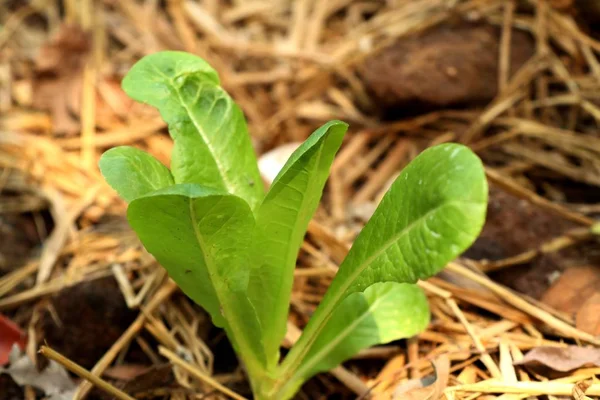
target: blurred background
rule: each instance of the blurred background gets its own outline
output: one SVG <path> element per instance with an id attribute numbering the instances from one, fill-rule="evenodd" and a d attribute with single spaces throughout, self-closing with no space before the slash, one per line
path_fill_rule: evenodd
<path id="1" fill-rule="evenodd" d="M 467 253 L 442 274 L 424 283 L 433 314 L 428 330 L 415 338 L 364 351 L 341 367 L 308 381 L 296 398 L 455 399 L 592 398 L 599 395 L 600 351 L 600 252 L 595 221 L 600 212 L 600 2 L 593 0 L 166 0 L 0 0 L 0 372 L 0 399 L 32 399 L 111 398 L 35 352 L 44 343 L 135 398 L 211 399 L 251 397 L 249 388 L 224 333 L 213 327 L 205 313 L 169 284 L 165 273 L 143 249 L 125 221 L 126 206 L 102 180 L 97 167 L 98 157 L 110 147 L 127 144 L 147 150 L 168 166 L 172 144 L 165 125 L 155 110 L 131 101 L 119 87 L 122 77 L 141 56 L 165 49 L 188 51 L 203 57 L 219 72 L 223 85 L 245 112 L 256 152 L 272 161 L 263 173 L 284 163 L 290 148 L 330 118 L 350 122 L 350 131 L 334 165 L 321 205 L 309 229 L 299 257 L 286 344 L 288 348 L 308 320 L 352 242 L 399 171 L 424 148 L 449 141 L 467 144 L 483 159 L 490 184 L 489 217 L 481 237 Z"/>

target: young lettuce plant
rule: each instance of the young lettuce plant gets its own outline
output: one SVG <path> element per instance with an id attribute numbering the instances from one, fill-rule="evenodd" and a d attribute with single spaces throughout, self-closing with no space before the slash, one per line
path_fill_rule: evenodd
<path id="1" fill-rule="evenodd" d="M 156 107 L 166 122 L 174 144 L 170 169 L 145 152 L 131 147 L 119 147 L 106 151 L 99 163 L 104 178 L 128 203 L 127 219 L 146 249 L 158 260 L 184 293 L 209 312 L 214 324 L 223 328 L 244 365 L 256 399 L 289 399 L 309 377 L 332 368 L 365 348 L 411 336 L 425 329 L 430 317 L 426 296 L 414 283 L 434 275 L 475 241 L 484 223 L 487 200 L 487 185 L 481 161 L 466 147 L 456 144 L 437 145 L 421 153 L 399 175 L 354 243 L 317 310 L 286 358 L 280 363 L 280 346 L 285 334 L 296 259 L 309 222 L 318 205 L 334 157 L 341 145 L 348 125 L 334 120 L 317 129 L 291 156 L 265 194 L 243 113 L 220 86 L 218 75 L 205 61 L 189 53 L 162 52 L 147 56 L 134 65 L 121 84 L 125 92 L 133 99 Z"/>

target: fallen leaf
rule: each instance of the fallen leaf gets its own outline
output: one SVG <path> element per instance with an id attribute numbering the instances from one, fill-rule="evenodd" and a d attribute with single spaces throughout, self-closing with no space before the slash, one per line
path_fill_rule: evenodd
<path id="1" fill-rule="evenodd" d="M 541 301 L 557 310 L 569 313 L 575 316 L 575 324 L 577 328 L 593 335 L 600 335 L 600 268 L 593 266 L 579 266 L 567 269 L 546 292 L 542 297 Z"/>
<path id="2" fill-rule="evenodd" d="M 579 266 L 567 268 L 564 272 L 544 294 L 541 299 L 542 302 L 560 311 L 575 314 L 587 300 L 596 293 L 600 293 L 600 268 L 593 266 Z"/>
<path id="3" fill-rule="evenodd" d="M 14 344 L 17 344 L 22 349 L 25 347 L 26 339 L 23 332 L 16 324 L 6 317 L 0 314 L 0 366 L 4 366 L 8 363 L 10 354 Z"/>
<path id="4" fill-rule="evenodd" d="M 600 291 L 598 291 L 589 297 L 577 312 L 575 319 L 576 328 L 596 336 L 600 335 Z"/>
<path id="5" fill-rule="evenodd" d="M 125 364 L 121 365 L 117 365 L 109 368 L 104 371 L 103 376 L 113 379 L 125 381 L 129 381 L 147 372 L 151 367 L 146 365 L 134 364 Z"/>
<path id="6" fill-rule="evenodd" d="M 600 367 L 600 349 L 596 348 L 575 346 L 559 347 L 542 346 L 533 349 L 527 353 L 522 360 L 514 363 L 514 365 L 522 365 L 535 370 L 539 373 L 546 375 L 552 372 L 565 372 L 584 367 L 593 366 Z"/>
<path id="7" fill-rule="evenodd" d="M 63 24 L 54 37 L 40 48 L 36 62 L 36 71 L 43 73 L 59 74 L 64 70 L 71 70 L 81 68 L 81 58 L 82 54 L 86 54 L 91 48 L 91 36 L 82 30 L 78 25 L 70 24 Z"/>
<path id="8" fill-rule="evenodd" d="M 33 107 L 48 110 L 52 115 L 54 130 L 61 133 L 75 133 L 79 128 L 79 122 L 72 114 L 77 112 L 69 109 L 70 100 L 80 92 L 80 83 L 84 64 L 91 47 L 90 35 L 85 33 L 78 25 L 63 24 L 57 34 L 41 48 L 36 59 L 36 78 L 34 84 L 35 92 L 33 96 Z"/>
<path id="9" fill-rule="evenodd" d="M 434 369 L 434 374 L 420 379 L 413 379 L 406 382 L 397 387 L 392 398 L 395 400 L 438 400 L 441 396 L 448 383 L 450 364 L 447 355 L 442 355 L 432 362 Z"/>
<path id="10" fill-rule="evenodd" d="M 14 345 L 9 356 L 10 366 L 7 368 L 0 368 L 0 374 L 3 373 L 9 374 L 16 383 L 20 386 L 28 385 L 40 390 L 45 394 L 47 399 L 52 400 L 69 400 L 73 399 L 77 387 L 70 377 L 65 369 L 59 364 L 51 360 L 46 368 L 42 372 L 38 371 L 36 367 L 29 357 L 20 350 L 17 345 Z"/>

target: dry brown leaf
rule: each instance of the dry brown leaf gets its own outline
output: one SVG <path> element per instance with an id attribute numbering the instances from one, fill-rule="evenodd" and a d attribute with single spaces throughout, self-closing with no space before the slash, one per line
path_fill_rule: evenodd
<path id="1" fill-rule="evenodd" d="M 448 383 L 450 363 L 447 355 L 441 355 L 432 362 L 435 373 L 426 377 L 419 379 L 413 379 L 398 386 L 394 392 L 393 399 L 396 400 L 438 400 L 441 396 Z"/>
<path id="2" fill-rule="evenodd" d="M 581 307 L 577 313 L 575 320 L 577 328 L 594 335 L 600 335 L 600 289 L 587 299 L 587 300 Z"/>
<path id="3" fill-rule="evenodd" d="M 120 380 L 125 381 L 129 381 L 145 373 L 151 368 L 146 365 L 140 364 L 124 364 L 110 367 L 105 371 L 103 375 L 112 379 Z"/>
<path id="4" fill-rule="evenodd" d="M 576 313 L 588 299 L 596 293 L 600 293 L 600 268 L 593 266 L 580 266 L 568 268 L 544 294 L 540 300 L 546 304 L 560 311 L 571 313 Z"/>
<path id="5" fill-rule="evenodd" d="M 52 116 L 54 132 L 64 134 L 76 134 L 80 127 L 78 116 L 81 111 L 81 107 L 83 84 L 82 78 L 83 70 L 92 46 L 90 34 L 82 30 L 79 26 L 64 24 L 55 37 L 48 42 L 40 49 L 36 62 L 36 78 L 34 84 L 33 106 L 40 109 L 49 110 Z M 96 86 L 96 93 L 95 110 L 97 125 L 102 128 L 111 128 L 127 117 L 133 102 L 120 88 L 119 80 L 115 77 L 109 77 L 99 76 Z"/>
<path id="6" fill-rule="evenodd" d="M 533 349 L 527 353 L 522 360 L 514 363 L 514 365 L 523 365 L 536 370 L 540 373 L 556 371 L 557 372 L 566 372 L 587 366 L 600 366 L 600 349 L 596 348 L 588 347 L 571 346 L 565 347 L 556 347 L 542 346 Z"/>
<path id="7" fill-rule="evenodd" d="M 577 328 L 594 335 L 600 335 L 600 268 L 593 266 L 580 266 L 567 269 L 553 285 L 546 291 L 541 300 L 550 306 L 560 311 L 575 314 L 576 326 Z"/>
<path id="8" fill-rule="evenodd" d="M 53 119 L 54 131 L 62 133 L 75 133 L 79 128 L 79 123 L 72 115 L 72 110 L 69 109 L 69 104 L 80 89 L 81 72 L 91 45 L 90 36 L 79 27 L 75 25 L 63 24 L 56 36 L 40 49 L 36 62 L 37 77 L 34 85 L 35 91 L 33 98 L 33 107 L 50 110 Z"/>

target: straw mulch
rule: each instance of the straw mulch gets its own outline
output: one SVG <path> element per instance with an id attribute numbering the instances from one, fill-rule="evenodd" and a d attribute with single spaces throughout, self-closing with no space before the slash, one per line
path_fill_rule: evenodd
<path id="1" fill-rule="evenodd" d="M 89 366 L 92 373 L 137 397 L 204 398 L 194 394 L 209 393 L 215 398 L 250 396 L 239 368 L 223 373 L 223 360 L 236 364 L 229 350 L 223 350 L 204 313 L 179 293 L 156 262 L 143 250 L 124 220 L 125 206 L 103 182 L 96 165 L 100 153 L 113 146 L 127 144 L 143 148 L 168 164 L 171 144 L 162 121 L 154 111 L 130 101 L 119 89 L 120 78 L 139 57 L 162 49 L 180 49 L 201 55 L 220 72 L 223 84 L 244 110 L 259 155 L 281 144 L 303 140 L 317 125 L 334 118 L 349 121 L 352 129 L 335 163 L 321 206 L 310 228 L 299 258 L 286 346 L 292 343 L 320 299 L 355 236 L 398 171 L 425 147 L 450 140 L 468 144 L 484 159 L 490 184 L 551 217 L 551 224 L 570 227 L 540 242 L 523 243 L 520 252 L 491 261 L 462 258 L 448 266 L 444 275 L 420 283 L 429 296 L 433 319 L 427 331 L 408 341 L 363 351 L 352 361 L 307 383 L 299 398 L 352 397 L 390 399 L 407 380 L 432 375 L 435 365 L 439 386 L 415 399 L 441 395 L 448 399 L 587 398 L 600 395 L 599 368 L 581 368 L 557 379 L 515 365 L 529 349 L 539 346 L 600 345 L 595 333 L 578 328 L 572 315 L 552 309 L 489 278 L 484 272 L 512 269 L 591 239 L 600 183 L 600 43 L 584 31 L 574 1 L 441 0 L 353 1 L 221 1 L 217 0 L 123 1 L 64 0 L 0 3 L 0 217 L 13 221 L 15 216 L 23 216 L 43 247 L 16 269 L 5 255 L 0 277 L 0 310 L 28 331 L 27 353 L 35 360 L 37 350 L 52 333 L 39 327 L 48 314 L 60 325 L 53 299 L 78 287 L 92 288 L 113 277 L 132 317 Z M 497 95 L 483 104 L 431 109 L 417 115 L 382 118 L 382 110 L 363 76 L 365 63 L 393 43 L 459 20 L 486 23 L 499 29 Z M 127 390 L 123 370 L 141 360 L 160 369 L 169 360 L 174 382 Z M 510 73 L 512 37 L 518 30 L 532 37 L 532 56 L 514 73 Z M 571 201 L 568 187 L 586 188 L 591 198 Z M 24 227 L 2 232 L 6 240 L 22 237 Z M 87 394 L 93 386 L 82 380 L 78 394 Z M 89 340 L 102 336 L 102 328 L 92 333 Z M 86 314 L 73 317 L 85 325 Z M 536 217 L 526 223 L 536 227 Z M 26 398 L 36 397 L 26 389 Z"/>

